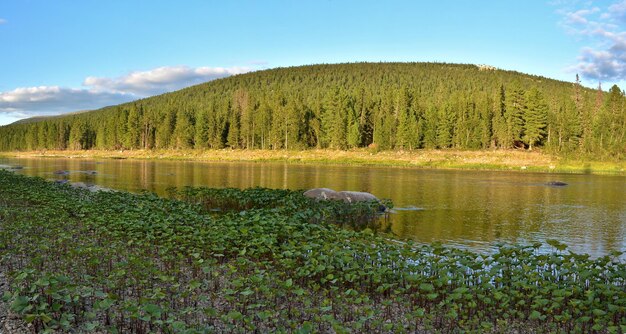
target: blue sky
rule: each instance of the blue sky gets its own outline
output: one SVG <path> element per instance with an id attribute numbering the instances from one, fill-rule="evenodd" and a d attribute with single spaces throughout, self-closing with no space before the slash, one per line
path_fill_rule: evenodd
<path id="1" fill-rule="evenodd" d="M 600 79 L 605 88 L 626 78 L 626 0 L 593 2 L 572 0 L 532 1 L 330 1 L 326 0 L 310 1 L 95 1 L 1 0 L 0 8 L 0 124 L 7 124 L 21 118 L 96 108 L 157 94 L 228 75 L 269 68 L 310 64 L 367 61 L 433 61 L 483 64 L 570 81 L 580 72 L 584 84 L 595 87 Z"/>

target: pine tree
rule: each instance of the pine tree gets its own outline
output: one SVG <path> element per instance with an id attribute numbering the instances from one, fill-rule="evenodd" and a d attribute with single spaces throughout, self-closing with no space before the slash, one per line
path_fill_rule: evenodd
<path id="1" fill-rule="evenodd" d="M 439 109 L 439 116 L 438 114 L 439 123 L 437 127 L 437 148 L 448 148 L 452 146 L 452 140 L 454 131 L 454 127 L 456 116 L 451 107 L 449 103 L 443 108 Z"/>
<path id="2" fill-rule="evenodd" d="M 380 150 L 388 150 L 393 148 L 395 136 L 391 133 L 395 130 L 395 124 L 396 120 L 393 111 L 393 100 L 390 92 L 382 97 L 381 98 L 378 109 L 374 117 L 373 142 Z"/>
<path id="3" fill-rule="evenodd" d="M 608 144 L 612 149 L 610 150 L 618 150 L 626 146 L 622 140 L 623 136 L 622 134 L 624 130 L 622 121 L 624 113 L 624 94 L 618 86 L 614 84 L 608 92 L 608 96 L 606 109 L 608 113 L 609 133 Z"/>
<path id="4" fill-rule="evenodd" d="M 242 116 L 238 113 L 236 108 L 233 110 L 232 104 L 229 107 L 228 131 L 227 140 L 227 145 L 231 148 L 235 149 L 240 148 L 240 116 Z"/>
<path id="5" fill-rule="evenodd" d="M 404 87 L 398 91 L 396 100 L 395 113 L 397 115 L 398 123 L 398 136 L 396 144 L 396 147 L 402 149 L 413 149 L 414 140 L 413 136 L 415 129 L 415 118 L 413 115 L 409 105 L 409 94 L 407 88 Z"/>
<path id="6" fill-rule="evenodd" d="M 186 111 L 181 108 L 177 114 L 176 123 L 173 135 L 175 143 L 175 147 L 179 149 L 189 149 L 194 147 L 194 119 L 191 111 Z"/>
<path id="7" fill-rule="evenodd" d="M 347 125 L 348 123 L 347 136 L 347 141 L 348 147 L 353 148 L 359 147 L 361 140 L 360 126 L 359 119 L 355 111 L 351 109 L 348 114 L 348 118 Z"/>
<path id="8" fill-rule="evenodd" d="M 506 125 L 506 134 L 504 140 L 504 147 L 512 147 L 522 140 L 522 136 L 524 124 L 523 118 L 525 113 L 525 109 L 526 103 L 524 95 L 525 91 L 518 86 L 514 86 L 513 88 L 507 91 L 508 95 L 506 97 L 506 107 L 504 116 Z"/>
<path id="9" fill-rule="evenodd" d="M 176 122 L 176 114 L 173 112 L 169 112 L 164 114 L 162 118 L 158 124 L 156 128 L 156 133 L 155 144 L 156 148 L 162 149 L 167 148 L 172 146 L 172 136 Z"/>
<path id="10" fill-rule="evenodd" d="M 493 117 L 491 122 L 493 131 L 492 142 L 492 148 L 501 147 L 508 148 L 509 141 L 507 138 L 507 134 L 506 109 L 506 95 L 504 86 L 501 84 L 493 100 L 492 111 Z"/>
<path id="11" fill-rule="evenodd" d="M 124 146 L 130 149 L 134 149 L 139 147 L 139 143 L 141 130 L 140 121 L 140 116 L 136 107 L 134 105 L 129 108 L 128 114 L 126 130 L 124 134 Z"/>
<path id="12" fill-rule="evenodd" d="M 432 149 L 437 148 L 437 126 L 439 122 L 439 113 L 436 106 L 432 105 L 426 110 L 423 123 L 424 125 L 424 147 L 428 149 Z"/>
<path id="13" fill-rule="evenodd" d="M 345 93 L 342 88 L 337 87 L 331 95 L 326 108 L 330 114 L 330 118 L 329 139 L 330 137 L 329 147 L 336 149 L 345 149 L 347 146 L 347 114 L 350 112 L 347 98 Z"/>
<path id="14" fill-rule="evenodd" d="M 194 148 L 201 149 L 205 149 L 209 147 L 209 132 L 210 124 L 209 115 L 208 111 L 204 110 L 199 110 L 196 114 L 195 119 L 196 121 L 194 135 L 195 133 L 194 142 Z"/>
<path id="15" fill-rule="evenodd" d="M 252 115 L 249 93 L 245 90 L 239 89 L 233 94 L 233 113 L 239 116 L 240 128 L 240 134 L 242 146 L 247 149 L 252 148 L 253 139 L 254 119 Z"/>
<path id="16" fill-rule="evenodd" d="M 533 87 L 527 94 L 527 106 L 524 110 L 524 120 L 523 135 L 524 143 L 528 145 L 530 150 L 532 150 L 533 146 L 541 141 L 546 133 L 545 129 L 547 125 L 547 118 L 548 108 L 542 94 L 537 88 Z"/>

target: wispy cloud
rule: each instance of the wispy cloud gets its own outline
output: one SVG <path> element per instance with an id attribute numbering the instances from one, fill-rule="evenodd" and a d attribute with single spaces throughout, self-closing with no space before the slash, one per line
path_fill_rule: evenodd
<path id="1" fill-rule="evenodd" d="M 6 24 L 8 21 L 6 19 L 0 18 L 0 26 L 2 24 Z"/>
<path id="2" fill-rule="evenodd" d="M 193 68 L 185 66 L 173 66 L 169 67 L 161 67 L 146 71 L 142 71 L 132 72 L 124 76 L 115 78 L 97 77 L 88 77 L 84 80 L 83 85 L 95 91 L 121 92 L 134 94 L 142 97 L 172 91 L 196 84 L 236 74 L 240 74 L 250 71 L 250 68 L 244 67 L 233 67 L 229 68 L 215 67 L 203 67 Z"/>
<path id="3" fill-rule="evenodd" d="M 579 8 L 561 11 L 563 18 L 562 24 L 568 32 L 576 34 L 589 44 L 581 50 L 575 65 L 568 68 L 573 72 L 578 72 L 584 79 L 607 81 L 621 81 L 626 79 L 626 0 L 622 0 L 609 5 L 605 8 L 591 7 L 588 2 L 583 4 Z"/>
<path id="4" fill-rule="evenodd" d="M 587 24 L 589 23 L 588 16 L 598 12 L 600 10 L 597 6 L 593 8 L 589 9 L 582 9 L 571 12 L 566 12 L 565 15 L 565 19 L 567 23 L 572 24 Z"/>
<path id="5" fill-rule="evenodd" d="M 82 88 L 70 88 L 55 86 L 24 87 L 0 93 L 0 116 L 9 116 L 16 119 L 40 115 L 49 115 L 82 110 L 89 110 L 130 101 L 140 98 L 176 90 L 192 85 L 250 71 L 249 67 L 232 67 L 228 68 L 216 67 L 204 67 L 173 66 L 169 67 L 161 67 L 145 71 L 137 71 L 116 78 L 98 77 L 90 76 L 85 79 Z"/>

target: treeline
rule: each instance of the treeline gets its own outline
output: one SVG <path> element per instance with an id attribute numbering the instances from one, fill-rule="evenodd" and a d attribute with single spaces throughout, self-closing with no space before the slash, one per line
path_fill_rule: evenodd
<path id="1" fill-rule="evenodd" d="M 481 66 L 434 63 L 357 63 L 282 68 L 239 75 L 187 88 L 179 91 L 86 113 L 55 117 L 43 120 L 0 127 L 0 150 L 83 149 L 182 149 L 233 148 L 256 149 L 296 149 L 319 148 L 341 149 L 368 147 L 385 150 L 393 149 L 448 148 L 464 149 L 517 148 L 532 149 L 538 147 L 559 154 L 583 154 L 591 156 L 623 158 L 626 154 L 626 118 L 624 93 L 615 85 L 607 92 L 582 87 L 579 82 L 569 83 Z"/>

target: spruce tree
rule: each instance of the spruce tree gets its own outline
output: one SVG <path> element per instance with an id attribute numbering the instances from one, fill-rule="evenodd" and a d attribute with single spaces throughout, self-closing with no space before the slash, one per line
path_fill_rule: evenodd
<path id="1" fill-rule="evenodd" d="M 528 145 L 530 151 L 532 150 L 533 146 L 541 141 L 546 133 L 545 129 L 547 126 L 547 118 L 548 108 L 542 94 L 537 88 L 533 87 L 527 94 L 527 106 L 524 110 L 524 120 L 523 135 L 524 143 Z"/>
<path id="2" fill-rule="evenodd" d="M 523 129 L 524 125 L 524 118 L 526 103 L 524 94 L 525 94 L 524 90 L 516 84 L 512 88 L 507 90 L 505 113 L 504 115 L 506 126 L 506 132 L 504 140 L 504 147 L 512 147 L 522 140 Z"/>

